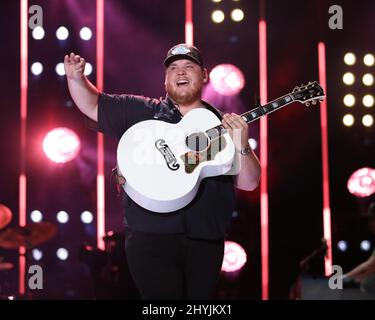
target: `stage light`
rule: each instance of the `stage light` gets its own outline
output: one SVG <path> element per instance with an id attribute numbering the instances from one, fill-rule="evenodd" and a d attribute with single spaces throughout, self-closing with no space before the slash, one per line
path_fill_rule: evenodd
<path id="1" fill-rule="evenodd" d="M 40 75 L 43 71 L 43 65 L 39 62 L 34 62 L 31 66 L 31 70 L 32 74 L 36 76 Z"/>
<path id="2" fill-rule="evenodd" d="M 343 123 L 344 125 L 349 127 L 353 125 L 355 121 L 354 117 L 352 117 L 354 116 L 350 114 L 346 114 L 343 118 Z"/>
<path id="3" fill-rule="evenodd" d="M 43 255 L 42 251 L 38 249 L 33 249 L 32 251 L 32 255 L 34 260 L 39 261 L 42 259 Z"/>
<path id="4" fill-rule="evenodd" d="M 245 84 L 245 79 L 243 74 L 241 70 L 235 66 L 230 64 L 221 64 L 212 69 L 209 76 L 210 77 L 210 81 L 215 91 L 222 95 L 229 96 L 235 95 L 239 93 L 243 88 Z"/>
<path id="5" fill-rule="evenodd" d="M 354 106 L 355 104 L 355 100 L 356 102 L 354 95 L 352 94 L 348 94 L 344 96 L 343 101 L 345 106 L 350 107 Z"/>
<path id="6" fill-rule="evenodd" d="M 82 211 L 81 217 L 81 221 L 86 224 L 88 224 L 92 222 L 93 220 L 93 215 L 92 213 L 88 211 L 84 211 L 83 213 Z"/>
<path id="7" fill-rule="evenodd" d="M 64 76 L 65 74 L 64 63 L 58 63 L 55 68 L 56 73 L 60 76 Z"/>
<path id="8" fill-rule="evenodd" d="M 234 272 L 239 270 L 243 267 L 247 260 L 247 256 L 245 251 L 238 243 L 230 241 L 225 241 L 225 246 L 224 257 L 222 266 L 221 270 L 225 272 Z"/>
<path id="9" fill-rule="evenodd" d="M 348 85 L 352 85 L 354 83 L 355 79 L 354 74 L 350 72 L 348 72 L 343 75 L 343 80 L 344 84 Z"/>
<path id="10" fill-rule="evenodd" d="M 363 116 L 362 120 L 362 124 L 367 127 L 371 127 L 373 125 L 374 121 L 373 116 L 368 114 L 364 116 Z"/>
<path id="11" fill-rule="evenodd" d="M 222 1 L 223 0 L 212 0 L 212 2 L 218 3 Z"/>
<path id="12" fill-rule="evenodd" d="M 239 9 L 233 9 L 231 13 L 231 17 L 233 21 L 238 22 L 242 21 L 244 17 L 244 13 L 243 10 Z"/>
<path id="13" fill-rule="evenodd" d="M 39 26 L 37 26 L 37 27 L 33 29 L 32 34 L 33 38 L 36 40 L 40 40 L 44 38 L 45 34 L 45 32 L 43 28 Z"/>
<path id="14" fill-rule="evenodd" d="M 76 157 L 79 152 L 80 148 L 80 140 L 75 132 L 67 128 L 56 128 L 48 133 L 43 141 L 43 149 L 47 157 L 52 161 L 59 163 L 64 163 L 68 162 L 72 160 Z"/>
<path id="15" fill-rule="evenodd" d="M 252 138 L 249 139 L 249 144 L 252 150 L 255 150 L 256 149 L 258 144 L 256 140 Z"/>
<path id="16" fill-rule="evenodd" d="M 91 29 L 87 27 L 83 27 L 80 31 L 80 35 L 81 39 L 87 41 L 91 39 L 92 37 L 92 33 Z"/>
<path id="17" fill-rule="evenodd" d="M 33 210 L 30 214 L 30 219 L 34 222 L 36 223 L 42 221 L 43 217 L 42 213 L 40 212 L 42 211 L 37 210 Z"/>
<path id="18" fill-rule="evenodd" d="M 375 60 L 374 55 L 370 54 L 366 54 L 363 59 L 364 64 L 367 66 L 373 66 L 375 62 Z"/>
<path id="19" fill-rule="evenodd" d="M 374 97 L 372 95 L 368 94 L 364 96 L 362 100 L 363 105 L 367 107 L 372 107 L 374 104 Z"/>
<path id="20" fill-rule="evenodd" d="M 344 57 L 344 62 L 348 65 L 354 65 L 356 61 L 356 58 L 354 54 L 350 52 L 348 53 L 346 53 Z"/>
<path id="21" fill-rule="evenodd" d="M 68 222 L 69 218 L 69 216 L 67 212 L 65 211 L 62 211 L 58 212 L 56 217 L 58 222 L 64 224 Z"/>
<path id="22" fill-rule="evenodd" d="M 347 185 L 348 190 L 351 194 L 360 198 L 365 198 L 370 196 L 375 193 L 375 170 L 371 168 L 366 167 L 355 171 L 348 180 Z"/>
<path id="23" fill-rule="evenodd" d="M 63 26 L 62 26 L 57 29 L 56 34 L 57 39 L 62 40 L 66 40 L 69 36 L 69 32 L 67 28 Z"/>
<path id="24" fill-rule="evenodd" d="M 365 73 L 367 74 L 364 74 L 362 80 L 364 85 L 369 86 L 373 85 L 374 81 L 373 75 L 369 73 Z"/>
<path id="25" fill-rule="evenodd" d="M 87 62 L 85 66 L 84 75 L 88 76 L 89 75 L 92 73 L 93 69 L 92 65 L 91 64 Z"/>
<path id="26" fill-rule="evenodd" d="M 56 253 L 56 254 L 58 258 L 58 259 L 63 260 L 67 260 L 67 259 L 69 255 L 69 253 L 67 249 L 63 248 L 59 248 Z"/>
<path id="27" fill-rule="evenodd" d="M 363 240 L 362 242 L 361 240 L 360 247 L 361 250 L 366 252 L 370 250 L 371 246 L 371 245 L 370 241 L 366 240 Z"/>
<path id="28" fill-rule="evenodd" d="M 348 246 L 347 242 L 344 240 L 340 240 L 342 241 L 338 241 L 337 246 L 338 250 L 342 252 L 345 252 L 347 250 Z"/>
<path id="29" fill-rule="evenodd" d="M 220 23 L 224 21 L 225 17 L 224 12 L 220 10 L 215 10 L 214 12 L 213 10 L 211 17 L 213 22 L 216 23 Z"/>

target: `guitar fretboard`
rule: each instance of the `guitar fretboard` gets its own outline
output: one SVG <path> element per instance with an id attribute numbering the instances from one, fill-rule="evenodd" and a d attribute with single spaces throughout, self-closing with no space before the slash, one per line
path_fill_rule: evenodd
<path id="1" fill-rule="evenodd" d="M 252 122 L 260 118 L 289 104 L 296 100 L 299 97 L 293 96 L 295 93 L 289 94 L 283 96 L 268 103 L 263 106 L 257 107 L 241 115 L 242 118 L 248 123 Z M 226 132 L 226 130 L 223 125 L 219 125 L 210 129 L 206 131 L 206 132 L 210 139 L 214 139 L 219 137 Z"/>

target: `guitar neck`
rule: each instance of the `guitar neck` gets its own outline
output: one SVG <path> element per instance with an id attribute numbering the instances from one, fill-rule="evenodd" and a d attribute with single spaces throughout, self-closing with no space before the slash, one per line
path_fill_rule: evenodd
<path id="1" fill-rule="evenodd" d="M 274 100 L 262 106 L 259 106 L 247 112 L 242 114 L 241 117 L 247 122 L 245 123 L 250 123 L 258 119 L 287 105 L 295 101 L 299 97 L 295 97 L 291 94 L 287 94 Z M 219 125 L 212 128 L 206 131 L 206 132 L 211 139 L 217 138 L 226 132 L 226 130 L 223 125 Z"/>
<path id="2" fill-rule="evenodd" d="M 282 108 L 283 107 L 295 101 L 295 100 L 291 94 L 287 94 L 268 103 L 262 106 L 257 107 L 241 115 L 242 118 L 248 123 L 250 123 L 270 113 Z"/>

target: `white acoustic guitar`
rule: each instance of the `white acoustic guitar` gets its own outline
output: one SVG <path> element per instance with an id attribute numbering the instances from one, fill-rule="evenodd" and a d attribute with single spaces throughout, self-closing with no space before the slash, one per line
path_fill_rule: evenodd
<path id="1" fill-rule="evenodd" d="M 124 133 L 119 142 L 117 153 L 118 166 L 125 178 L 124 190 L 131 199 L 144 208 L 154 212 L 163 213 L 173 212 L 186 206 L 193 200 L 198 190 L 201 180 L 206 177 L 227 174 L 232 168 L 235 152 L 234 144 L 230 136 L 214 113 L 204 108 L 198 108 L 190 111 L 176 124 L 169 123 L 158 120 L 148 120 L 140 122 L 132 126 Z M 249 123 L 261 117 L 296 101 L 307 105 L 316 103 L 325 98 L 323 90 L 316 81 L 304 86 L 297 87 L 290 93 L 270 102 L 263 106 L 259 106 L 241 115 L 244 120 Z"/>

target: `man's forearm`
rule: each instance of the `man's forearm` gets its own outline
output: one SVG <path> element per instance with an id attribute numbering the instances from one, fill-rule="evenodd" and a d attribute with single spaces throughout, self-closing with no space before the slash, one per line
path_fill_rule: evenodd
<path id="1" fill-rule="evenodd" d="M 240 171 L 236 178 L 236 187 L 243 190 L 250 191 L 256 189 L 259 183 L 261 170 L 258 158 L 256 156 L 252 150 L 249 155 L 243 156 L 245 155 L 239 155 L 240 166 Z"/>
<path id="2" fill-rule="evenodd" d="M 98 99 L 99 93 L 95 86 L 88 80 L 86 76 L 81 77 L 83 78 L 77 79 L 71 79 L 67 78 L 69 91 L 73 100 L 81 112 L 93 120 L 97 122 L 97 111 Z"/>

